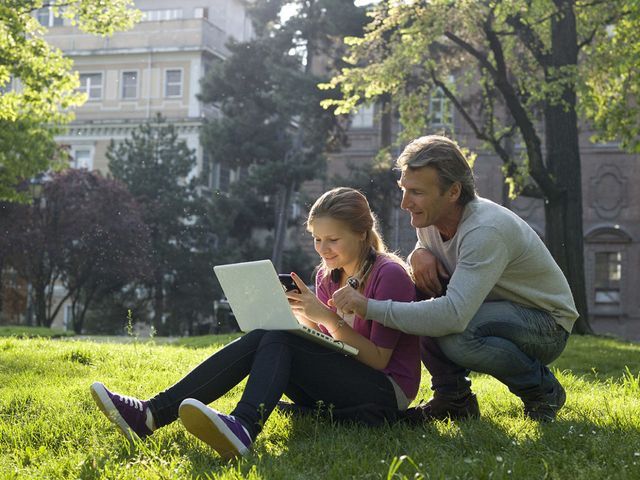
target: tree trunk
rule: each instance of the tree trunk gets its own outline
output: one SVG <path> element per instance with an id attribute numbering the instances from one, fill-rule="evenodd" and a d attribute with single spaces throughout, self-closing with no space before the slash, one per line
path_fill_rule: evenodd
<path id="1" fill-rule="evenodd" d="M 53 318 L 48 319 L 47 316 L 45 285 L 33 285 L 34 295 L 34 302 L 35 312 L 36 326 L 41 326 L 50 327 L 53 320 Z"/>
<path id="2" fill-rule="evenodd" d="M 562 102 L 546 105 L 544 111 L 546 143 L 546 161 L 548 170 L 556 181 L 560 192 L 559 197 L 547 197 L 545 205 L 546 240 L 550 250 L 569 282 L 580 317 L 574 327 L 575 333 L 592 333 L 588 318 L 584 266 L 581 159 L 580 154 L 577 124 L 575 87 L 573 83 L 567 83 L 562 93 Z M 557 0 L 556 2 L 562 14 L 552 20 L 552 67 L 576 66 L 578 58 L 576 24 L 571 2 Z"/>
<path id="3" fill-rule="evenodd" d="M 387 93 L 380 96 L 380 149 L 388 149 L 391 147 L 393 139 L 392 133 L 392 118 L 391 95 Z"/>
<path id="4" fill-rule="evenodd" d="M 76 334 L 81 334 L 88 309 L 91 304 L 96 293 L 96 289 L 92 289 L 85 292 L 84 297 L 84 301 L 80 303 L 81 308 L 77 309 L 77 304 L 78 300 L 74 301 L 72 309 L 73 313 L 73 329 Z"/>
<path id="5" fill-rule="evenodd" d="M 288 214 L 293 193 L 294 186 L 292 181 L 289 181 L 286 185 L 281 188 L 278 196 L 274 239 L 272 255 L 271 259 L 276 271 L 280 272 L 282 265 L 282 259 L 286 234 L 288 219 Z"/>
<path id="6" fill-rule="evenodd" d="M 393 182 L 389 182 L 389 185 L 382 186 L 384 193 L 384 197 L 389 197 L 381 205 L 381 211 L 377 212 L 379 216 L 381 225 L 381 233 L 386 243 L 396 250 L 399 246 L 397 240 L 399 237 L 399 225 L 397 212 L 400 203 L 397 197 L 398 188 Z M 391 94 L 385 94 L 380 97 L 380 125 L 379 129 L 380 141 L 380 147 L 379 152 L 383 152 L 390 157 L 393 139 L 392 120 L 393 119 L 391 98 Z M 384 182 L 388 177 L 383 176 Z"/>
<path id="7" fill-rule="evenodd" d="M 2 317 L 3 307 L 3 299 L 4 297 L 3 292 L 4 280 L 3 276 L 4 266 L 4 262 L 2 257 L 0 257 L 0 318 Z"/>
<path id="8" fill-rule="evenodd" d="M 154 278 L 154 293 L 153 308 L 154 312 L 153 319 L 153 325 L 156 331 L 162 331 L 164 310 L 163 280 L 163 276 L 162 271 L 156 271 Z"/>

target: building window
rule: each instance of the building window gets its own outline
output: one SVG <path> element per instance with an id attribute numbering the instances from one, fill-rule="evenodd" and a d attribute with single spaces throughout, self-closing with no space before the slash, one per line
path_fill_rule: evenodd
<path id="1" fill-rule="evenodd" d="M 121 95 L 123 99 L 132 99 L 137 98 L 138 78 L 138 72 L 134 71 L 122 72 L 122 88 Z"/>
<path id="2" fill-rule="evenodd" d="M 60 14 L 62 13 L 59 8 L 58 16 L 55 16 L 51 7 L 45 7 L 37 10 L 35 14 L 37 20 L 42 26 L 47 27 L 62 26 L 64 23 L 64 21 Z"/>
<path id="3" fill-rule="evenodd" d="M 82 169 L 82 168 L 92 170 L 93 165 L 92 158 L 92 153 L 90 149 L 78 149 L 73 152 L 72 158 L 73 156 L 72 164 L 73 168 Z"/>
<path id="4" fill-rule="evenodd" d="M 102 98 L 102 93 L 103 89 L 102 82 L 102 73 L 91 73 L 89 74 L 80 74 L 80 86 L 79 90 L 83 92 L 87 93 L 89 100 L 98 100 Z"/>
<path id="5" fill-rule="evenodd" d="M 351 119 L 351 128 L 357 129 L 358 128 L 372 128 L 374 119 L 374 105 L 372 104 L 370 105 L 361 105 Z"/>
<path id="6" fill-rule="evenodd" d="M 165 75 L 165 97 L 182 97 L 182 70 L 178 69 L 173 69 L 171 70 L 166 70 Z"/>
<path id="7" fill-rule="evenodd" d="M 196 7 L 194 10 L 194 17 L 197 18 L 203 18 L 208 19 L 208 8 L 206 7 Z"/>
<path id="8" fill-rule="evenodd" d="M 218 172 L 217 185 L 217 189 L 222 192 L 228 192 L 232 181 L 232 172 L 229 167 L 218 163 Z"/>
<path id="9" fill-rule="evenodd" d="M 438 87 L 431 95 L 429 102 L 429 122 L 431 126 L 435 126 L 452 125 L 453 123 L 451 104 L 449 100 L 446 97 L 443 91 Z"/>
<path id="10" fill-rule="evenodd" d="M 620 304 L 620 285 L 622 269 L 622 254 L 619 252 L 595 252 L 595 303 L 599 304 L 616 305 Z"/>
<path id="11" fill-rule="evenodd" d="M 153 10 L 146 10 L 142 12 L 142 21 L 159 21 L 180 19 L 183 18 L 183 9 L 155 9 Z"/>

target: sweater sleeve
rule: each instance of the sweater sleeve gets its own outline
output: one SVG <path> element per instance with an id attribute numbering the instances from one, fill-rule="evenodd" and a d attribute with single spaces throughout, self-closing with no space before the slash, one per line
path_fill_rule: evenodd
<path id="1" fill-rule="evenodd" d="M 408 302 L 415 299 L 415 286 L 404 268 L 395 262 L 389 262 L 381 267 L 378 273 L 374 290 L 370 298 L 378 300 L 391 300 L 404 302 Z M 371 330 L 369 336 L 369 340 L 376 345 L 383 348 L 391 349 L 395 349 L 402 334 L 400 330 L 386 326 L 374 321 L 371 325 Z"/>
<path id="2" fill-rule="evenodd" d="M 367 307 L 367 318 L 411 334 L 436 337 L 463 332 L 473 316 L 501 276 L 509 260 L 508 246 L 498 231 L 493 226 L 482 226 L 468 232 L 460 243 L 456 266 L 444 296 L 424 301 L 409 303 L 386 301 L 369 300 Z"/>

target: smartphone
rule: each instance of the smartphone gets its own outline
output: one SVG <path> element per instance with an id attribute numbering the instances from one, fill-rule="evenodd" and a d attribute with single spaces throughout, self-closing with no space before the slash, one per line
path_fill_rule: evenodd
<path id="1" fill-rule="evenodd" d="M 300 291 L 295 283 L 295 282 L 290 274 L 279 274 L 279 279 L 285 291 L 286 292 L 293 291 L 297 293 L 300 293 Z"/>

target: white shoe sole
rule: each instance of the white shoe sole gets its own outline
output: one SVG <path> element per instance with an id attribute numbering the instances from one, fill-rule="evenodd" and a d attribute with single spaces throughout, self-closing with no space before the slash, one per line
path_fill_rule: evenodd
<path id="1" fill-rule="evenodd" d="M 179 408 L 179 415 L 182 422 L 186 429 L 192 434 L 207 444 L 217 452 L 223 459 L 229 460 L 243 456 L 250 451 L 227 426 L 223 420 L 211 409 L 201 402 L 194 399 L 186 399 L 181 404 Z"/>
<path id="2" fill-rule="evenodd" d="M 93 398 L 98 407 L 111 422 L 116 425 L 126 438 L 130 441 L 134 441 L 134 438 L 139 438 L 132 430 L 116 408 L 109 396 L 104 385 L 99 382 L 95 382 L 89 387 Z"/>

